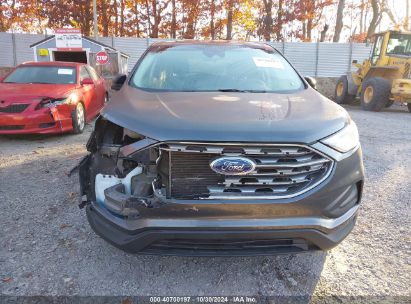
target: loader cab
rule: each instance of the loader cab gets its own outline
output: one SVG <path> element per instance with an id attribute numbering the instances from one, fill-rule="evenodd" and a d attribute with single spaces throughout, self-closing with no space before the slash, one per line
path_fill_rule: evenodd
<path id="1" fill-rule="evenodd" d="M 388 41 L 387 45 L 386 54 L 387 56 L 396 57 L 411 57 L 411 33 L 405 33 L 391 32 Z"/>
<path id="2" fill-rule="evenodd" d="M 378 65 L 378 66 L 387 64 L 388 57 L 411 57 L 411 33 L 407 32 L 408 33 L 393 31 L 389 31 L 381 33 L 374 35 L 374 46 L 370 58 L 371 65 L 374 66 Z"/>

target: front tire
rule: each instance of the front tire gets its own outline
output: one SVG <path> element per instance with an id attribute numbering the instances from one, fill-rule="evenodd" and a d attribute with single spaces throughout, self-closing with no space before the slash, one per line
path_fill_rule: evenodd
<path id="1" fill-rule="evenodd" d="M 79 134 L 83 132 L 85 127 L 85 112 L 83 104 L 80 101 L 77 105 L 75 110 L 73 111 L 72 116 L 73 131 L 75 134 Z"/>
<path id="2" fill-rule="evenodd" d="M 337 104 L 350 104 L 354 103 L 355 99 L 355 95 L 352 95 L 348 94 L 348 79 L 346 75 L 343 75 L 338 79 L 335 90 L 335 100 Z"/>
<path id="3" fill-rule="evenodd" d="M 385 108 L 389 101 L 391 87 L 390 82 L 383 78 L 379 77 L 376 77 L 365 80 L 362 87 L 361 96 L 360 100 L 362 109 L 369 111 L 374 111 L 378 112 Z"/>

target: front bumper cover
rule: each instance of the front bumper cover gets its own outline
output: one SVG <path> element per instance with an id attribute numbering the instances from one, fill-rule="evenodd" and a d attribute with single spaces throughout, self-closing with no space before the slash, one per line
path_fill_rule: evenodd
<path id="1" fill-rule="evenodd" d="M 87 217 L 91 226 L 96 233 L 113 245 L 128 252 L 147 254 L 213 256 L 237 255 L 241 256 L 250 255 L 263 255 L 300 252 L 310 250 L 328 250 L 340 243 L 349 233 L 355 225 L 358 206 L 351 208 L 347 213 L 336 219 L 305 218 L 271 219 L 261 219 L 245 220 L 241 219 L 222 222 L 218 219 L 200 220 L 189 219 L 185 220 L 155 220 L 145 221 L 146 227 L 136 230 L 131 220 L 129 230 L 117 225 L 107 218 L 111 217 L 106 211 L 93 204 L 87 207 Z"/>
<path id="2" fill-rule="evenodd" d="M 32 104 L 24 111 L 20 113 L 0 113 L 0 134 L 47 134 L 67 132 L 73 130 L 71 115 L 75 107 L 71 105 L 60 105 L 56 107 L 49 108 L 47 107 L 37 110 L 34 109 L 36 104 Z"/>

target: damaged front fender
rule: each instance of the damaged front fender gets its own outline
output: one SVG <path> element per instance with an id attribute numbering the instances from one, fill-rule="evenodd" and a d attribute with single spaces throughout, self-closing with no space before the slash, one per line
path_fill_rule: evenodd
<path id="1" fill-rule="evenodd" d="M 120 216 L 135 216 L 139 213 L 135 207 L 139 206 L 148 208 L 158 204 L 160 198 L 155 198 L 153 194 L 154 181 L 158 178 L 156 163 L 159 154 L 151 147 L 158 142 L 117 125 L 99 116 L 96 122 L 95 127 L 87 143 L 87 150 L 91 153 L 83 158 L 77 167 L 79 172 L 80 190 L 80 196 L 79 207 L 82 208 L 89 203 L 94 202 Z"/>

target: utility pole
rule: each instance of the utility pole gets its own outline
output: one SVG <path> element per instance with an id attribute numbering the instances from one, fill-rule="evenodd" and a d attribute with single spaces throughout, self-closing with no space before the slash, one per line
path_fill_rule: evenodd
<path id="1" fill-rule="evenodd" d="M 96 0 L 93 0 L 93 10 L 94 26 L 94 36 L 95 40 L 98 40 L 98 32 L 97 15 L 97 11 Z"/>

